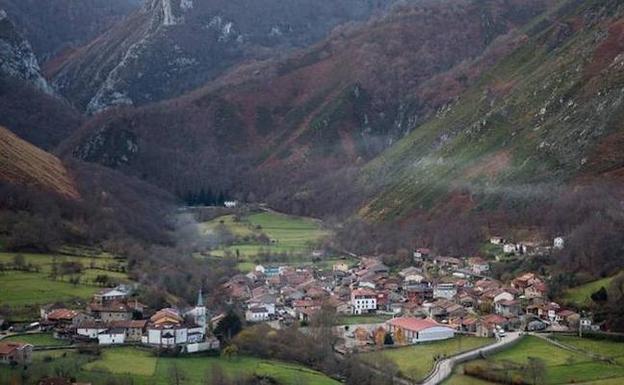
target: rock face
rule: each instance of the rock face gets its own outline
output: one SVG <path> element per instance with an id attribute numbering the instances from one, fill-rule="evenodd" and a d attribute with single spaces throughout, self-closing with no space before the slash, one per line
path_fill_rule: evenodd
<path id="1" fill-rule="evenodd" d="M 337 25 L 354 20 L 365 20 L 375 11 L 387 8 L 396 0 L 377 1 L 345 0 L 338 2 L 331 0 L 299 0 L 295 1 L 269 0 L 247 1 L 239 0 L 149 0 L 122 23 L 72 54 L 55 59 L 48 72 L 53 78 L 54 86 L 80 108 L 92 113 L 117 105 L 139 105 L 180 95 L 205 83 L 244 60 L 269 58 L 293 48 L 306 46 L 319 40 Z"/>
<path id="2" fill-rule="evenodd" d="M 13 24 L 9 19 L 7 14 L 4 10 L 0 9 L 0 76 L 15 79 L 23 80 L 46 93 L 51 95 L 55 92 L 42 75 L 37 59 L 30 45 L 15 29 Z"/>
<path id="3" fill-rule="evenodd" d="M 40 63 L 44 63 L 56 54 L 65 49 L 70 49 L 83 44 L 96 37 L 139 7 L 143 1 L 137 0 L 0 0 L 0 7 L 6 11 L 16 27 L 17 31 L 31 43 Z"/>

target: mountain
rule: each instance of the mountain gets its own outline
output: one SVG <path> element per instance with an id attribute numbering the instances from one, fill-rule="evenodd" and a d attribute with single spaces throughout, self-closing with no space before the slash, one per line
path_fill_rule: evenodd
<path id="1" fill-rule="evenodd" d="M 77 189 L 74 179 L 59 159 L 53 155 L 42 150 L 19 138 L 7 129 L 0 127 L 0 180 L 11 182 L 27 186 L 33 186 L 48 191 L 53 192 L 70 199 L 79 199 L 80 195 Z"/>
<path id="2" fill-rule="evenodd" d="M 51 60 L 45 71 L 53 80 L 55 87 L 80 108 L 92 113 L 119 105 L 140 105 L 173 97 L 193 89 L 216 77 L 242 61 L 274 57 L 293 48 L 306 46 L 321 39 L 336 26 L 349 21 L 367 19 L 374 11 L 386 8 L 396 0 L 346 0 L 338 2 L 330 0 L 261 0 L 253 2 L 237 0 L 148 0 L 141 8 L 133 13 L 121 24 L 99 36 L 76 51 L 66 52 Z"/>
<path id="3" fill-rule="evenodd" d="M 621 182 L 624 160 L 615 149 L 624 136 L 624 101 L 622 91 L 624 84 L 624 6 L 618 1 L 569 1 L 526 27 L 526 42 L 505 57 L 456 100 L 364 168 L 361 185 L 371 187 L 373 198 L 361 211 L 362 216 L 380 219 L 402 218 L 419 211 L 429 211 L 460 198 L 463 202 L 459 210 L 496 210 L 511 202 L 531 202 L 560 199 L 561 190 L 569 190 L 592 183 Z"/>
<path id="4" fill-rule="evenodd" d="M 71 49 L 81 45 L 94 38 L 109 28 L 135 9 L 139 7 L 141 0 L 48 0 L 44 1 L 36 0 L 0 0 L 0 9 L 4 9 L 16 25 L 19 32 L 33 45 L 35 54 L 43 63 L 61 51 Z"/>
<path id="5" fill-rule="evenodd" d="M 53 148 L 70 135 L 82 122 L 81 115 L 65 101 L 55 93 L 41 72 L 38 61 L 29 43 L 15 28 L 5 11 L 0 9 L 0 124 L 12 131 L 22 138 L 42 148 L 47 149 Z"/>
<path id="6" fill-rule="evenodd" d="M 156 244 L 167 244 L 170 240 L 169 235 L 171 215 L 173 211 L 173 200 L 170 195 L 152 186 L 109 169 L 93 164 L 85 164 L 74 160 L 62 161 L 55 156 L 19 138 L 7 129 L 0 127 L 0 241 L 5 249 L 50 251 L 67 244 L 76 244 L 100 246 L 106 243 L 109 247 L 118 248 L 135 243 Z"/>
<path id="7" fill-rule="evenodd" d="M 137 109 L 122 109 L 95 116 L 60 148 L 63 154 L 106 165 L 145 179 L 181 196 L 203 189 L 243 194 L 252 193 L 281 207 L 296 203 L 304 213 L 315 208 L 332 212 L 331 204 L 315 205 L 312 201 L 337 193 L 348 200 L 354 186 L 341 180 L 404 136 L 455 98 L 499 58 L 522 43 L 524 37 L 517 30 L 548 8 L 549 1 L 486 1 L 436 1 L 397 7 L 390 14 L 362 25 L 337 28 L 327 40 L 284 59 L 244 65 L 219 78 L 205 87 L 178 99 Z M 343 210 L 348 208 L 341 199 L 333 199 Z"/>
<path id="8" fill-rule="evenodd" d="M 0 9 L 0 76 L 23 80 L 28 82 L 45 93 L 50 94 L 54 94 L 53 90 L 41 73 L 38 61 L 31 47 L 29 42 L 20 35 L 4 10 Z"/>

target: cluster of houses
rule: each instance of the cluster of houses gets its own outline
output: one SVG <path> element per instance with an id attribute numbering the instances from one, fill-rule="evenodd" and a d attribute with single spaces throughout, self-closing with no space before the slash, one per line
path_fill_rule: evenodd
<path id="1" fill-rule="evenodd" d="M 401 329 L 404 343 L 415 343 L 425 340 L 450 338 L 457 332 L 487 337 L 499 336 L 510 330 L 576 330 L 579 326 L 590 327 L 590 322 L 577 313 L 549 300 L 547 284 L 537 273 L 525 273 L 508 282 L 502 282 L 490 277 L 490 262 L 480 257 L 464 259 L 433 255 L 429 249 L 419 249 L 414 252 L 412 266 L 394 272 L 377 257 L 362 257 L 356 267 L 337 262 L 331 271 L 307 267 L 297 268 L 289 266 L 258 266 L 250 273 L 233 277 L 223 286 L 232 302 L 244 304 L 246 321 L 251 322 L 275 321 L 279 324 L 310 320 L 325 305 L 341 315 L 356 315 L 377 314 L 386 315 L 390 320 L 380 325 L 361 325 L 348 333 L 352 338 L 369 343 L 380 340 L 379 332 L 394 334 Z M 514 245 L 518 253 L 526 252 L 526 245 Z M 504 242 L 497 239 L 491 242 Z"/>
<path id="2" fill-rule="evenodd" d="M 201 292 L 199 293 L 196 306 L 186 309 L 165 308 L 158 311 L 152 311 L 132 297 L 132 288 L 123 285 L 110 289 L 105 289 L 94 295 L 84 311 L 70 309 L 57 305 L 49 305 L 42 308 L 40 326 L 43 330 L 52 330 L 56 338 L 87 342 L 95 342 L 102 345 L 140 344 L 160 349 L 176 349 L 182 352 L 194 352 L 219 349 L 219 341 L 209 333 L 207 312 Z"/>

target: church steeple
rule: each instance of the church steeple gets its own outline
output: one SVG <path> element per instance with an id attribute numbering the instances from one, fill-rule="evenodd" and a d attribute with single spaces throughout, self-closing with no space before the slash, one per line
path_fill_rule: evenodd
<path id="1" fill-rule="evenodd" d="M 198 293 L 197 302 L 196 306 L 199 307 L 205 307 L 205 303 L 204 302 L 201 288 L 200 288 Z"/>

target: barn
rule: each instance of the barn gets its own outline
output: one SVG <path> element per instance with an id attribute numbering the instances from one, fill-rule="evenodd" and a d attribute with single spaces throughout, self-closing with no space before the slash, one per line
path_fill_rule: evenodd
<path id="1" fill-rule="evenodd" d="M 413 317 L 400 317 L 387 321 L 388 330 L 393 334 L 395 342 L 401 344 L 416 344 L 422 342 L 442 340 L 449 339 L 454 337 L 455 330 L 449 326 L 441 324 L 432 319 L 421 319 Z"/>

